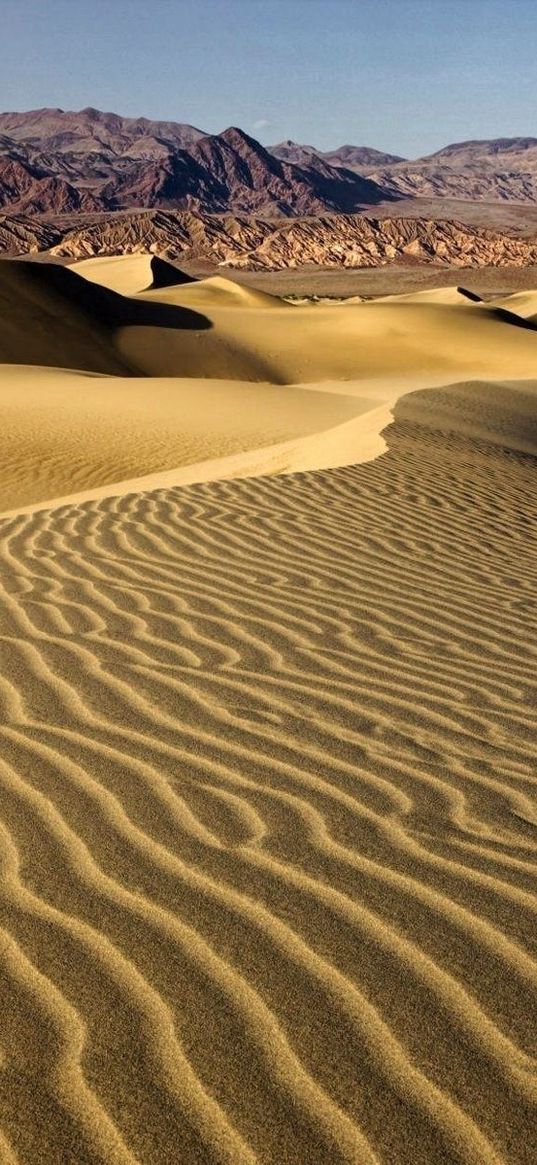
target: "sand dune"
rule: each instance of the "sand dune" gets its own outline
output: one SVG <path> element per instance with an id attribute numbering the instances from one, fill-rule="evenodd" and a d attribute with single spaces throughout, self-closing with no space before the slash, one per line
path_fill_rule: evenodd
<path id="1" fill-rule="evenodd" d="M 452 383 L 495 380 L 493 408 L 485 401 L 487 431 L 519 437 L 516 449 L 533 450 L 532 403 L 504 386 L 520 378 L 525 386 L 537 370 L 537 332 L 508 310 L 462 299 L 461 305 L 443 302 L 444 289 L 436 300 L 427 294 L 348 305 L 293 305 L 219 277 L 122 296 L 111 287 L 146 281 L 154 269 L 153 257 L 144 255 L 84 261 L 90 280 L 61 267 L 3 262 L 0 273 L 4 280 L 6 311 L 0 327 L 0 353 L 6 361 L 0 383 L 0 404 L 3 422 L 3 457 L 0 479 L 2 512 L 69 497 L 73 500 L 144 488 L 238 476 L 331 467 L 368 459 L 384 450 L 383 432 L 395 401 L 419 389 L 438 388 L 452 396 Z M 450 416 L 470 417 L 464 432 L 476 436 L 476 408 L 457 392 Z M 36 325 L 29 337 L 27 320 L 31 311 Z M 93 282 L 102 271 L 110 287 Z M 446 421 L 446 406 L 440 401 L 440 420 Z M 496 423 L 496 399 L 504 411 Z"/>
<path id="2" fill-rule="evenodd" d="M 38 264 L 0 260 L 0 363 L 20 363 L 69 367 L 84 370 L 108 372 L 112 375 L 129 375 L 130 368 L 114 349 L 111 335 L 106 325 L 96 312 L 88 312 L 74 296 L 63 294 L 46 273 L 44 279 Z M 58 268 L 59 278 L 70 285 L 75 277 L 69 272 Z"/>
<path id="3" fill-rule="evenodd" d="M 299 387 L 252 384 L 231 381 L 152 378 L 149 392 L 147 379 L 107 377 L 55 369 L 4 365 L 0 382 L 0 413 L 3 425 L 3 455 L 0 476 L 3 511 L 73 494 L 83 494 L 95 487 L 146 477 L 174 467 L 232 459 L 255 450 L 263 465 L 263 449 L 271 456 L 273 446 L 295 447 L 295 441 L 336 428 L 379 407 L 376 401 L 340 393 L 309 392 Z M 321 463 L 323 454 L 318 451 L 309 466 Z M 296 449 L 291 465 L 294 469 L 300 450 Z M 208 476 L 224 476 L 216 467 Z M 375 453 L 384 447 L 380 440 Z M 383 415 L 382 428 L 388 417 Z"/>
<path id="4" fill-rule="evenodd" d="M 293 305 L 240 287 L 241 303 L 248 303 L 248 311 L 240 311 L 224 302 L 223 278 L 215 289 L 212 279 L 189 286 L 146 292 L 136 297 L 137 301 L 196 308 L 212 325 L 204 340 L 200 361 L 200 346 L 194 330 L 160 328 L 157 336 L 154 328 L 129 326 L 119 329 L 115 343 L 121 356 L 150 376 L 191 375 L 269 380 L 277 384 L 340 379 L 358 381 L 368 378 L 440 375 L 447 382 L 461 375 L 515 378 L 534 375 L 537 346 L 537 331 L 516 327 L 493 308 L 461 299 L 461 306 L 421 302 L 367 302 L 349 306 Z M 256 296 L 263 295 L 263 302 L 258 309 Z M 235 297 L 235 284 L 228 294 Z"/>
<path id="5" fill-rule="evenodd" d="M 159 257 L 148 253 L 117 256 L 101 256 L 78 261 L 72 264 L 70 269 L 90 281 L 106 287 L 123 295 L 130 295 L 148 289 L 152 286 L 158 287 L 195 282 L 193 278 Z"/>
<path id="6" fill-rule="evenodd" d="M 394 294 L 376 297 L 375 302 L 405 303 L 450 305 L 459 305 L 472 302 L 466 291 L 454 285 L 454 286 L 441 287 L 412 292 Z M 353 297 L 346 300 L 347 303 L 362 302 L 361 297 Z"/>
<path id="7" fill-rule="evenodd" d="M 537 553 L 535 502 L 537 332 L 513 324 L 500 306 L 412 302 L 296 307 L 230 290 L 225 279 L 124 297 L 80 279 L 57 281 L 46 272 L 34 281 L 21 274 L 0 337 L 27 334 L 32 357 L 60 350 L 67 284 L 76 294 L 64 334 L 73 368 L 3 367 L 0 376 L 4 498 L 26 510 L 0 520 L 0 974 L 0 1161 L 13 1165 L 533 1165 L 537 1157 L 536 763 Z M 142 376 L 143 362 L 173 368 L 173 374 Z M 26 315 L 32 303 L 39 325 L 32 341 Z M 117 359 L 117 371 L 86 366 Z"/>
<path id="8" fill-rule="evenodd" d="M 109 288 L 89 281 L 66 268 L 53 264 L 0 260 L 0 363 L 20 363 L 77 369 L 119 375 L 133 375 L 138 370 L 118 355 L 114 337 L 120 328 L 131 326 L 151 326 L 153 330 L 195 329 L 198 335 L 212 326 L 206 316 L 190 308 L 140 300 L 118 294 Z"/>
<path id="9" fill-rule="evenodd" d="M 520 503 L 534 492 L 533 461 L 402 421 L 389 433 L 389 452 L 369 465 L 316 474 L 199 486 L 59 509 L 4 522 L 2 800 L 4 874 L 1 891 L 5 992 L 3 1128 L 14 1153 L 25 1162 L 79 1161 L 342 1162 L 429 1165 L 534 1161 L 535 917 L 535 677 L 537 637 L 533 608 L 537 548 Z"/>
<path id="10" fill-rule="evenodd" d="M 493 305 L 499 307 L 504 308 L 526 319 L 530 319 L 537 325 L 537 291 L 525 291 L 517 292 L 510 295 L 498 298 L 492 301 Z"/>

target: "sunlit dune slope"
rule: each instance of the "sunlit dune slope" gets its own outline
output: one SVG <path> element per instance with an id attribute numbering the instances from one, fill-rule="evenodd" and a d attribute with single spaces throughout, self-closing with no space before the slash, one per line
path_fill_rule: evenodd
<path id="1" fill-rule="evenodd" d="M 149 288 L 195 282 L 194 278 L 159 257 L 151 254 L 133 254 L 131 255 L 93 257 L 72 263 L 70 269 L 91 282 L 97 283 L 123 295 L 130 295 Z"/>
<path id="2" fill-rule="evenodd" d="M 175 467 L 204 462 L 202 477 L 218 476 L 218 466 L 207 467 L 206 463 L 289 442 L 344 425 L 353 418 L 376 408 L 377 402 L 339 394 L 311 393 L 299 388 L 216 380 L 117 378 L 70 372 L 60 369 L 4 366 L 0 380 L 0 415 L 2 419 L 2 463 L 0 469 L 0 489 L 3 510 L 86 491 L 96 486 L 135 479 Z M 299 450 L 294 447 L 294 458 L 288 450 L 288 466 L 293 469 Z M 263 466 L 263 454 L 259 454 L 259 466 Z M 317 455 L 322 463 L 322 448 Z"/>
<path id="3" fill-rule="evenodd" d="M 536 1158 L 536 762 L 537 556 L 534 458 L 437 428 L 423 410 L 416 421 L 398 415 L 386 433 L 386 451 L 372 462 L 334 470 L 138 493 L 4 520 L 0 532 L 2 663 L 0 738 L 0 1041 L 0 1154 L 23 1165 L 333 1165 L 534 1165 Z"/>
<path id="4" fill-rule="evenodd" d="M 387 295 L 375 297 L 375 303 L 389 302 L 393 304 L 400 303 L 432 304 L 445 305 L 460 305 L 472 302 L 467 292 L 457 286 L 447 286 L 419 291 Z M 346 299 L 347 304 L 362 302 L 362 297 L 357 296 Z"/>
<path id="5" fill-rule="evenodd" d="M 245 288 L 225 287 L 227 281 L 220 278 L 182 287 L 147 292 L 135 297 L 138 301 L 198 308 L 212 324 L 201 345 L 194 331 L 160 329 L 158 334 L 150 327 L 121 327 L 115 340 L 121 355 L 149 375 L 199 375 L 293 383 L 332 379 L 355 380 L 384 377 L 444 376 L 447 382 L 461 376 L 517 377 L 534 375 L 536 366 L 537 330 L 514 325 L 525 321 L 503 319 L 496 309 L 461 299 L 461 305 L 424 302 L 369 302 L 352 305 L 291 305 L 266 296 L 258 305 L 258 293 Z M 239 295 L 245 310 L 237 310 L 235 297 Z"/>

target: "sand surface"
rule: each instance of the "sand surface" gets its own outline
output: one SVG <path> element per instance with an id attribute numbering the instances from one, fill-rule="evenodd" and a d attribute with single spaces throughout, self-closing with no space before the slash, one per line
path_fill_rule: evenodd
<path id="1" fill-rule="evenodd" d="M 181 467 L 222 458 L 266 448 L 337 427 L 375 408 L 377 401 L 321 390 L 309 392 L 297 387 L 197 379 L 151 378 L 150 387 L 147 378 L 118 378 L 66 371 L 61 369 L 4 365 L 0 381 L 0 409 L 4 434 L 4 453 L 1 473 L 3 510 L 152 474 L 172 466 Z"/>
<path id="2" fill-rule="evenodd" d="M 113 300 L 71 302 L 69 355 L 87 323 L 97 341 L 81 345 L 82 366 L 54 368 L 61 337 L 60 289 L 49 295 L 45 281 L 32 291 L 35 315 L 57 321 L 39 340 L 39 367 L 5 365 L 0 372 L 3 510 L 18 510 L 0 521 L 0 735 L 0 1161 L 15 1165 L 531 1165 L 537 1160 L 537 895 L 537 506 L 537 333 L 482 305 L 421 302 L 298 307 L 244 298 L 213 282 L 132 295 L 205 313 L 209 329 L 122 324 L 126 309 Z M 10 342 L 21 346 L 29 293 L 22 274 L 15 279 Z"/>
<path id="3" fill-rule="evenodd" d="M 71 269 L 91 282 L 107 287 L 121 294 L 131 295 L 149 288 L 154 280 L 151 269 L 151 254 L 135 254 L 130 255 L 99 257 L 76 261 L 71 265 Z"/>

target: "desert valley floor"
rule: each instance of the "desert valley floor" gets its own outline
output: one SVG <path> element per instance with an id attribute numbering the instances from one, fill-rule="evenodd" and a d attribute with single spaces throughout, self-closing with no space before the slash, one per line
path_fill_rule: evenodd
<path id="1" fill-rule="evenodd" d="M 2 421 L 0 879 L 0 1160 L 10 1165 L 529 1165 L 537 1161 L 537 719 L 537 291 L 475 303 L 452 287 L 365 302 L 292 304 L 219 277 L 170 286 L 146 255 L 57 266 L 5 260 L 0 265 L 0 415 Z"/>

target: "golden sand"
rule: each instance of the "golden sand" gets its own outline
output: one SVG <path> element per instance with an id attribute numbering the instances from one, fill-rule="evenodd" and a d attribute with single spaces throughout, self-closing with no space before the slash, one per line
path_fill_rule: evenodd
<path id="1" fill-rule="evenodd" d="M 21 1165 L 176 1165 L 532 1165 L 537 1158 L 536 1082 L 537 656 L 535 461 L 537 446 L 537 334 L 478 304 L 404 303 L 298 307 L 253 302 L 211 282 L 143 294 L 197 305 L 213 325 L 198 335 L 198 366 L 193 372 L 193 330 L 94 325 L 103 362 L 127 360 L 130 375 L 5 366 L 1 378 L 4 510 L 21 510 L 2 519 L 0 841 L 0 1160 Z M 41 508 L 62 492 L 75 500 Z M 232 375 L 257 363 L 257 378 Z"/>

